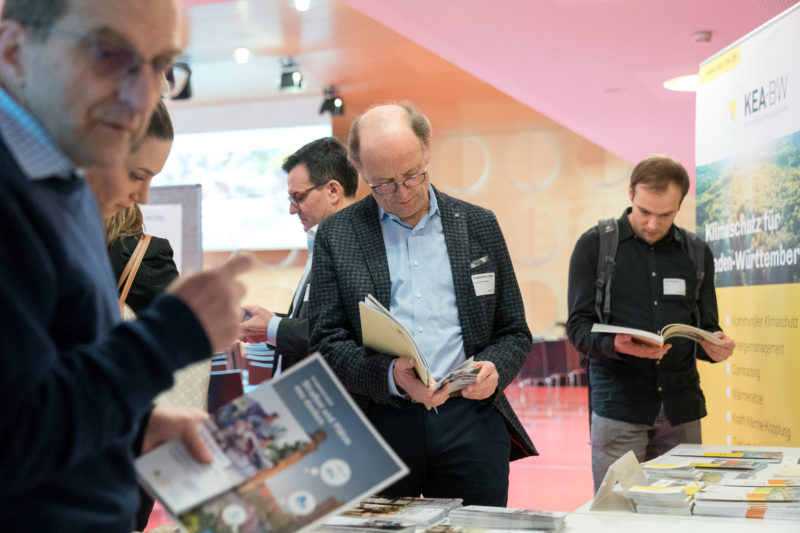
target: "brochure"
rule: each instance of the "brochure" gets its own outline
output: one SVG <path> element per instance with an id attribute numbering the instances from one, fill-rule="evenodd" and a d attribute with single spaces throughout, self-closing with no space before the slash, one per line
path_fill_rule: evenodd
<path id="1" fill-rule="evenodd" d="M 319 354 L 313 354 L 275 379 L 264 383 L 249 393 L 220 408 L 200 425 L 201 434 L 215 460 L 209 465 L 199 464 L 191 458 L 182 443 L 175 441 L 167 443 L 137 459 L 136 466 L 141 482 L 189 532 L 228 533 L 276 533 L 305 531 L 335 511 L 350 507 L 405 475 L 408 469 L 367 420 Z"/>
<path id="2" fill-rule="evenodd" d="M 717 345 L 721 344 L 722 340 L 710 332 L 685 324 L 669 324 L 656 333 L 634 328 L 595 323 L 590 331 L 594 333 L 629 334 L 637 343 L 653 346 L 663 346 L 668 339 L 674 337 L 678 337 L 687 338 L 694 341 L 705 340 Z"/>
<path id="3" fill-rule="evenodd" d="M 426 386 L 430 385 L 430 368 L 427 360 L 411 334 L 400 323 L 375 297 L 370 294 L 359 304 L 363 345 L 379 352 L 400 357 L 412 357 L 415 362 L 415 370 L 419 378 Z M 436 391 L 446 384 L 450 383 L 450 393 L 456 392 L 476 381 L 479 369 L 473 366 L 475 360 L 471 357 L 454 369 L 437 384 Z"/>

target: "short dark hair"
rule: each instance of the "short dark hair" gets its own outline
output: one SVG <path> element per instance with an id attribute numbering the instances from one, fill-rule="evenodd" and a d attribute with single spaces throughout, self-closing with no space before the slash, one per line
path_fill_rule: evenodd
<path id="1" fill-rule="evenodd" d="M 345 197 L 354 197 L 358 186 L 358 175 L 357 171 L 348 158 L 347 149 L 336 139 L 332 137 L 325 137 L 306 144 L 284 160 L 282 167 L 287 173 L 300 164 L 304 164 L 308 170 L 310 182 L 314 185 L 321 186 L 331 180 L 335 180 L 343 186 Z"/>
<path id="2" fill-rule="evenodd" d="M 682 190 L 681 201 L 686 195 L 690 186 L 690 180 L 687 171 L 678 161 L 671 157 L 659 154 L 648 157 L 637 164 L 632 171 L 630 179 L 630 186 L 633 194 L 635 194 L 636 185 L 640 184 L 660 193 L 665 191 L 671 182 L 675 184 Z"/>
<path id="3" fill-rule="evenodd" d="M 3 20 L 12 20 L 26 28 L 30 28 L 35 36 L 43 38 L 47 33 L 68 10 L 69 0 L 5 0 L 0 17 Z"/>
<path id="4" fill-rule="evenodd" d="M 387 105 L 396 105 L 402 108 L 406 111 L 409 126 L 414 134 L 418 139 L 423 149 L 429 148 L 431 137 L 431 126 L 427 117 L 414 104 L 409 101 L 403 101 L 399 102 L 392 102 Z M 357 165 L 360 165 L 360 121 L 364 114 L 362 114 L 355 119 L 350 129 L 348 141 L 350 156 Z M 379 105 L 369 107 L 368 111 L 379 106 Z"/>

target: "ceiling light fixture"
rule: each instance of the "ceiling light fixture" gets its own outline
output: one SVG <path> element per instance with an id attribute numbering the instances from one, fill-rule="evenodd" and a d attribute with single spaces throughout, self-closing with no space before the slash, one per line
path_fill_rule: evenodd
<path id="1" fill-rule="evenodd" d="M 671 91 L 684 92 L 696 92 L 699 87 L 699 74 L 694 74 L 684 75 L 671 78 L 663 82 L 663 87 Z M 712 37 L 712 31 L 708 30 L 697 30 L 692 35 L 692 41 L 696 43 L 701 43 L 710 42 Z"/>
<path id="2" fill-rule="evenodd" d="M 288 57 L 282 60 L 282 70 L 279 85 L 279 90 L 289 90 L 300 91 L 305 87 L 304 78 L 296 62 L 292 58 Z"/>
<path id="3" fill-rule="evenodd" d="M 325 98 L 319 110 L 319 114 L 323 114 L 324 112 L 328 112 L 333 116 L 340 116 L 344 114 L 344 105 L 343 101 L 339 95 L 336 86 L 330 86 L 324 90 L 324 94 Z"/>
<path id="4" fill-rule="evenodd" d="M 294 6 L 297 11 L 302 12 L 308 11 L 311 1 L 309 0 L 294 0 Z"/>
<path id="5" fill-rule="evenodd" d="M 681 92 L 696 92 L 699 86 L 699 74 L 692 74 L 690 75 L 685 75 L 676 77 L 666 80 L 663 84 L 664 87 L 669 90 Z"/>
<path id="6" fill-rule="evenodd" d="M 249 49 L 245 47 L 240 47 L 235 49 L 233 54 L 236 62 L 240 64 L 246 64 L 250 61 L 251 53 Z"/>

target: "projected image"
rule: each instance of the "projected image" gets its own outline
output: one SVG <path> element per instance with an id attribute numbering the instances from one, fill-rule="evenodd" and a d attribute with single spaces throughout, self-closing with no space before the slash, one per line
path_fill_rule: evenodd
<path id="1" fill-rule="evenodd" d="M 158 186 L 194 184 L 202 184 L 202 225 L 203 249 L 207 251 L 246 249 L 272 249 L 305 248 L 306 236 L 297 217 L 289 213 L 286 178 L 281 166 L 285 157 L 312 140 L 331 135 L 330 124 L 298 127 L 185 134 L 176 136 L 168 161 L 158 179 Z"/>

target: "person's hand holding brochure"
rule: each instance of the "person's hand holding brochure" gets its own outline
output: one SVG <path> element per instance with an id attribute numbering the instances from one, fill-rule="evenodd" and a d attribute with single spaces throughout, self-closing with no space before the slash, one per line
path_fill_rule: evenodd
<path id="1" fill-rule="evenodd" d="M 273 380 L 264 383 L 251 392 L 220 408 L 199 426 L 203 439 L 215 459 L 209 464 L 201 464 L 192 459 L 181 442 L 172 441 L 138 458 L 135 465 L 141 482 L 189 532 L 230 533 L 240 531 L 243 524 L 258 525 L 257 531 L 305 531 L 328 515 L 358 502 L 404 476 L 409 470 L 368 421 L 319 354 L 313 354 Z"/>
<path id="2" fill-rule="evenodd" d="M 591 330 L 594 333 L 626 334 L 631 336 L 635 342 L 646 345 L 662 347 L 669 338 L 676 337 L 687 338 L 697 342 L 704 340 L 716 345 L 722 344 L 722 340 L 712 333 L 693 326 L 682 324 L 670 324 L 661 329 L 660 332 L 655 333 L 644 330 L 607 324 L 595 323 Z"/>
<path id="3" fill-rule="evenodd" d="M 413 337 L 381 303 L 371 295 L 367 295 L 363 301 L 359 303 L 362 332 L 363 345 L 379 352 L 400 357 L 408 357 L 414 360 L 416 373 L 422 383 L 426 386 L 431 386 L 431 378 L 429 365 L 422 351 L 416 343 Z M 473 358 L 471 357 L 452 371 L 439 382 L 435 384 L 434 392 L 441 390 L 445 385 L 449 385 L 449 393 L 453 393 L 459 391 L 477 380 L 479 368 L 475 366 Z"/>

